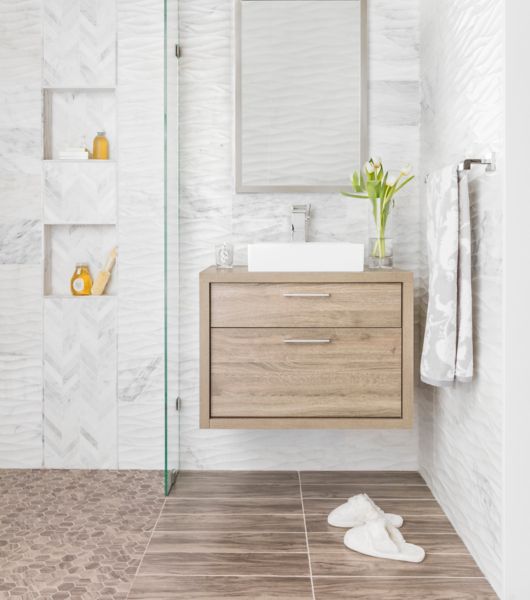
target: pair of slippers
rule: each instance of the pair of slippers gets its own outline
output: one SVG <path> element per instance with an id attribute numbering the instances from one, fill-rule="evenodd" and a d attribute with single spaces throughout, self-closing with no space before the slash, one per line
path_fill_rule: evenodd
<path id="1" fill-rule="evenodd" d="M 346 533 L 344 539 L 345 546 L 352 550 L 372 557 L 417 563 L 422 562 L 426 556 L 423 548 L 406 542 L 399 529 L 403 524 L 403 518 L 398 515 L 383 512 L 366 494 L 360 494 L 352 497 L 345 503 L 333 510 L 328 517 L 328 525 L 349 529 Z"/>

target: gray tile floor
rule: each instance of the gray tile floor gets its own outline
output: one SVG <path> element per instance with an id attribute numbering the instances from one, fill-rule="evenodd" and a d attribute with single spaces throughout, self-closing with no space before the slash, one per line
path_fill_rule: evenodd
<path id="1" fill-rule="evenodd" d="M 0 598 L 60 600 L 64 599 L 199 600 L 215 599 L 290 600 L 378 599 L 395 600 L 487 600 L 497 598 L 418 473 L 302 472 L 182 472 L 170 497 L 163 499 L 161 472 L 113 471 L 41 471 L 0 471 Z M 427 559 L 419 565 L 373 559 L 348 551 L 342 544 L 343 532 L 327 525 L 326 514 L 344 498 L 360 491 L 368 491 L 383 509 L 405 515 L 403 531 L 408 540 L 425 546 Z"/>

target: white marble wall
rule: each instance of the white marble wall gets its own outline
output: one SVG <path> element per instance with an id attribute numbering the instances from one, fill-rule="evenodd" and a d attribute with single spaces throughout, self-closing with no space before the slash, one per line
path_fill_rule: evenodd
<path id="1" fill-rule="evenodd" d="M 41 226 L 41 167 L 41 0 L 0 0 L 0 286 L 0 465 L 7 467 L 38 467 L 42 464 L 42 341 Z"/>
<path id="2" fill-rule="evenodd" d="M 183 398 L 182 433 L 182 468 L 333 469 L 413 469 L 417 467 L 417 431 L 240 431 L 200 430 L 198 414 L 198 360 L 199 348 L 198 325 L 198 272 L 213 262 L 213 245 L 219 241 L 230 240 L 236 243 L 238 262 L 246 261 L 246 246 L 249 242 L 289 240 L 290 204 L 311 201 L 313 209 L 310 237 L 318 241 L 366 241 L 369 215 L 366 205 L 334 194 L 291 195 L 269 194 L 235 194 L 233 180 L 233 0 L 181 0 L 180 22 L 183 53 L 180 76 L 181 176 L 180 216 L 181 220 L 181 393 Z M 389 167 L 398 168 L 404 162 L 419 163 L 420 86 L 419 81 L 419 0 L 369 0 L 370 149 L 385 158 Z M 411 186 L 399 200 L 395 218 L 396 258 L 399 266 L 418 270 L 419 216 L 417 187 Z"/>
<path id="3" fill-rule="evenodd" d="M 476 167 L 471 189 L 473 249 L 473 283 L 475 356 L 476 374 L 472 384 L 439 390 L 425 386 L 420 392 L 420 463 L 422 471 L 437 497 L 488 578 L 500 591 L 502 562 L 501 546 L 502 472 L 503 373 L 502 366 L 502 223 L 504 107 L 503 100 L 503 2 L 499 0 L 477 0 L 470 2 L 455 0 L 421 0 L 421 46 L 423 90 L 422 131 L 422 171 L 426 172 L 458 161 L 467 156 L 480 156 L 489 151 L 498 151 L 499 167 L 496 174 L 485 175 Z M 427 282 L 425 264 L 421 285 L 425 309 Z"/>

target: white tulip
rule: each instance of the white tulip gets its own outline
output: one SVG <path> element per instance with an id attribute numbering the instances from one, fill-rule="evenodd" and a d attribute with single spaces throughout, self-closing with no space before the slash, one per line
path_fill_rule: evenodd
<path id="1" fill-rule="evenodd" d="M 397 180 L 397 179 L 394 175 L 390 175 L 387 177 L 386 184 L 387 186 L 392 187 L 396 184 Z"/>
<path id="2" fill-rule="evenodd" d="M 379 169 L 380 168 L 382 164 L 382 160 L 381 157 L 375 157 L 371 159 L 374 167 L 377 169 Z"/>
<path id="3" fill-rule="evenodd" d="M 364 166 L 365 170 L 368 174 L 373 174 L 375 171 L 375 167 L 370 162 L 366 162 Z"/>
<path id="4" fill-rule="evenodd" d="M 407 176 L 411 173 L 412 169 L 412 165 L 408 164 L 401 169 L 400 174 L 403 176 Z"/>

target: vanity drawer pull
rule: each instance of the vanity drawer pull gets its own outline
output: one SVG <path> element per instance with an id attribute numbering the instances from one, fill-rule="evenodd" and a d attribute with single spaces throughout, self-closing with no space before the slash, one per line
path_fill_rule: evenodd
<path id="1" fill-rule="evenodd" d="M 331 343 L 331 339 L 287 339 L 282 341 L 287 344 L 327 344 Z"/>
<path id="2" fill-rule="evenodd" d="M 299 292 L 301 293 L 284 293 L 283 296 L 286 297 L 329 297 L 332 295 L 328 293 L 305 293 Z"/>

